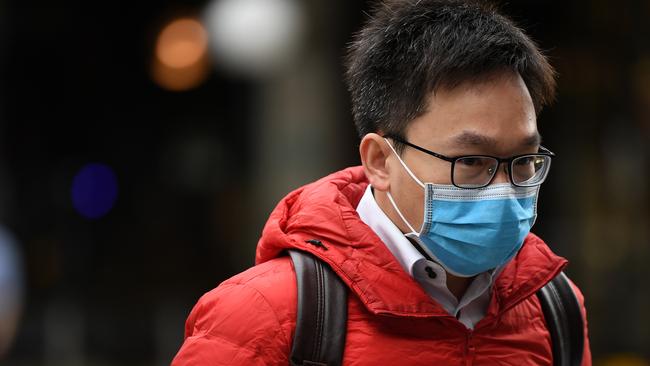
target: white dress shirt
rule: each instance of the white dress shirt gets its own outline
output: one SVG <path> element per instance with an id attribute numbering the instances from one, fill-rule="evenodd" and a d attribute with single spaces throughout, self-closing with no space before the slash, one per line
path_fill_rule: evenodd
<path id="1" fill-rule="evenodd" d="M 417 250 L 396 225 L 392 222 L 375 201 L 371 186 L 369 185 L 356 209 L 361 219 L 365 223 L 374 231 L 395 257 L 405 271 L 417 281 L 427 293 L 447 311 L 450 315 L 454 316 L 469 329 L 473 329 L 476 324 L 485 316 L 490 300 L 491 286 L 494 278 L 498 271 L 485 272 L 476 276 L 471 283 L 460 300 L 451 293 L 446 284 L 446 272 L 438 263 L 428 260 Z"/>

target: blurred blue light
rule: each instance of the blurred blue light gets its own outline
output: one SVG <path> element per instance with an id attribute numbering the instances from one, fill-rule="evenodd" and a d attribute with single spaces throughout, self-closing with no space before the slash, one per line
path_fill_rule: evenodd
<path id="1" fill-rule="evenodd" d="M 24 295 L 24 280 L 22 260 L 19 245 L 10 231 L 0 224 L 0 361 L 7 352 L 11 344 L 20 320 Z"/>
<path id="2" fill-rule="evenodd" d="M 102 217 L 108 213 L 112 208 L 116 200 L 118 191 L 117 180 L 116 175 L 110 167 L 104 164 L 98 163 L 91 163 L 84 166 L 77 174 L 74 178 L 71 191 L 73 204 L 78 213 L 87 218 L 92 219 L 97 219 Z"/>

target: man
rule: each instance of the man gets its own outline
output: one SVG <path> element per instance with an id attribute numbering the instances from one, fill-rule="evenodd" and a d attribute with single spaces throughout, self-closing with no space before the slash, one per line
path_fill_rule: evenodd
<path id="1" fill-rule="evenodd" d="M 478 2 L 445 0 L 404 0 L 381 3 L 350 48 L 347 77 L 352 97 L 355 122 L 361 136 L 360 155 L 363 166 L 346 169 L 294 191 L 280 202 L 267 222 L 257 248 L 256 266 L 230 279 L 202 297 L 187 319 L 185 341 L 174 361 L 173 365 L 287 365 L 295 329 L 297 296 L 295 273 L 286 249 L 308 251 L 329 265 L 349 288 L 347 330 L 343 365 L 552 365 L 551 341 L 536 292 L 564 269 L 567 262 L 554 254 L 540 238 L 528 232 L 535 221 L 538 191 L 549 170 L 553 154 L 541 146 L 535 116 L 553 99 L 555 88 L 554 71 L 532 41 L 508 19 Z M 583 365 L 591 364 L 586 325 Z M 582 294 L 575 288 L 582 310 L 585 317 Z"/>

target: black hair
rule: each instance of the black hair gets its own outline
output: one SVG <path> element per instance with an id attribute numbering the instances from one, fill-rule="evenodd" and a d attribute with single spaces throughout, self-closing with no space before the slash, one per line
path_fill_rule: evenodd
<path id="1" fill-rule="evenodd" d="M 346 78 L 351 95 L 354 120 L 360 137 L 372 132 L 387 135 L 404 136 L 405 129 L 412 120 L 425 112 L 429 94 L 441 88 L 452 89 L 466 82 L 477 82 L 484 81 L 501 72 L 518 73 L 526 84 L 537 113 L 554 99 L 556 84 L 554 70 L 535 43 L 508 18 L 498 13 L 496 7 L 483 1 L 439 0 L 385 0 L 376 6 L 366 24 L 355 36 L 348 50 Z"/>

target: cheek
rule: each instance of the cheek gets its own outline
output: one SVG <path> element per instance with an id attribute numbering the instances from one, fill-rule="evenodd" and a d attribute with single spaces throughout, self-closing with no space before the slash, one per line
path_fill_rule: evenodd
<path id="1" fill-rule="evenodd" d="M 416 160 L 416 163 L 413 168 L 414 173 L 423 183 L 446 184 L 451 184 L 451 164 L 452 163 L 426 155 L 417 157 L 421 159 Z"/>
<path id="2" fill-rule="evenodd" d="M 438 160 L 434 166 L 431 173 L 432 177 L 431 182 L 438 184 L 452 184 L 451 177 L 452 175 L 451 170 L 453 165 L 449 162 L 441 160 Z"/>
<path id="3" fill-rule="evenodd" d="M 394 187 L 391 191 L 398 207 L 409 223 L 418 232 L 422 224 L 424 204 L 424 189 L 420 186 L 409 176 L 405 174 L 396 180 Z"/>

